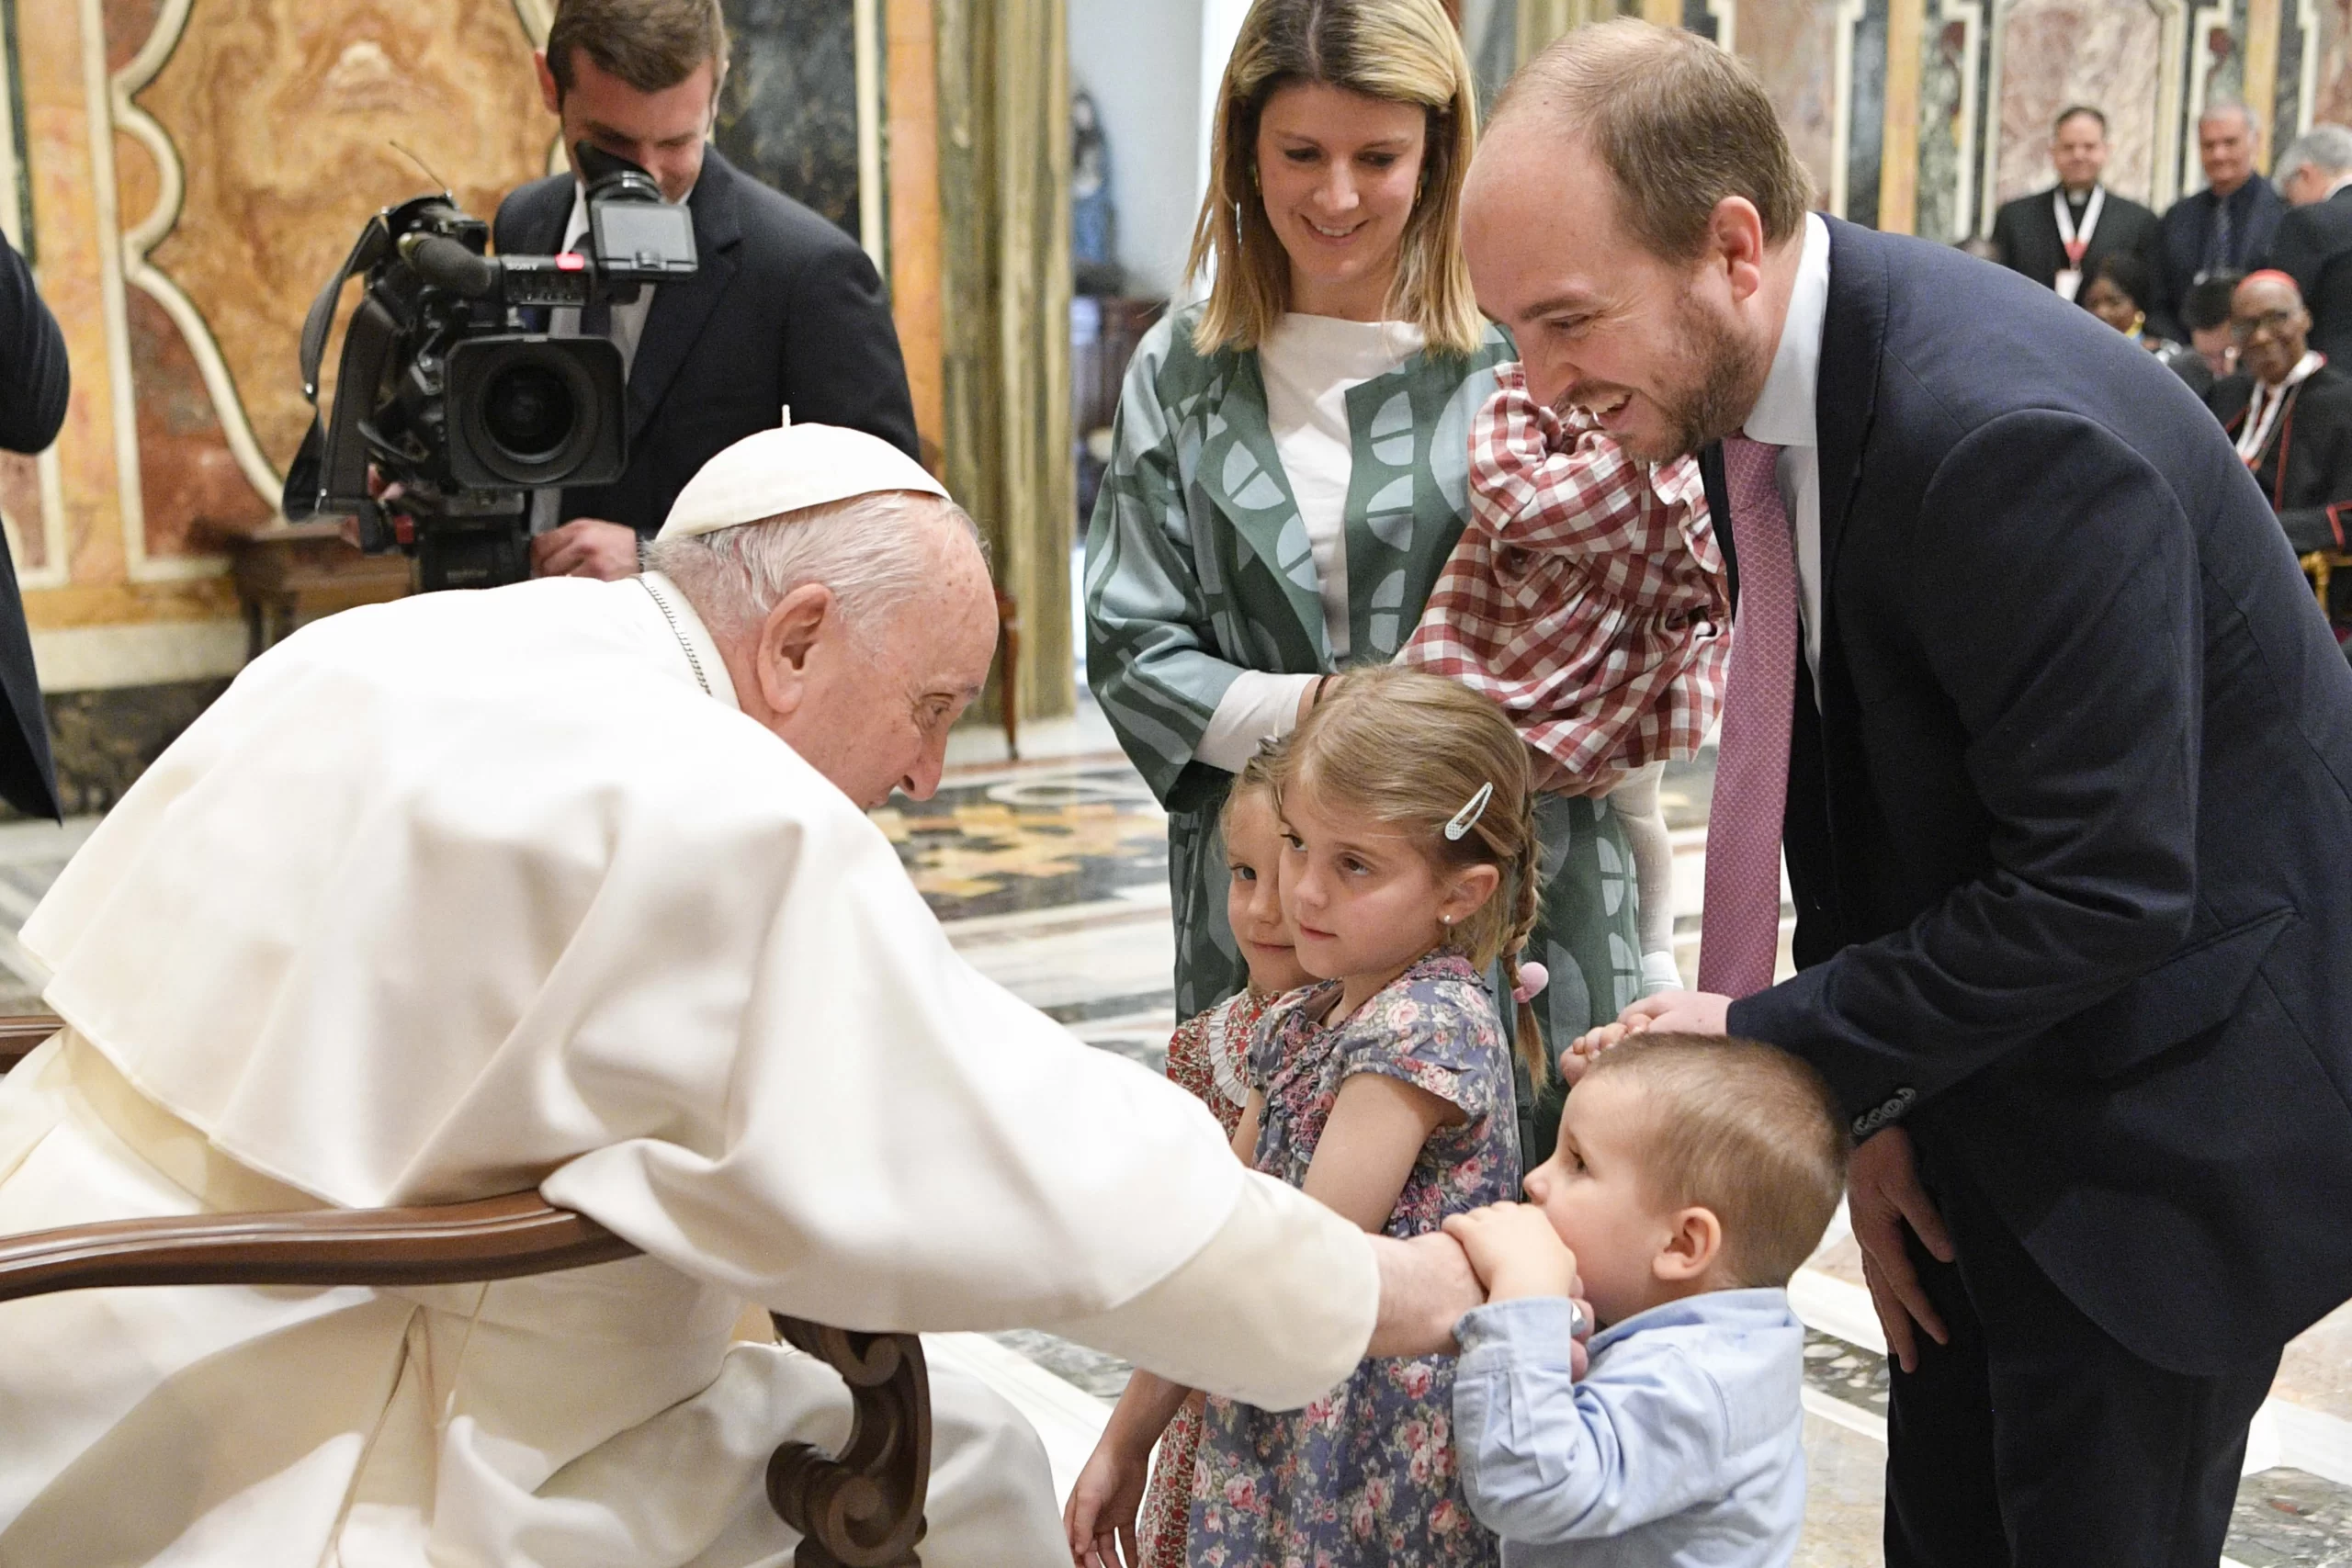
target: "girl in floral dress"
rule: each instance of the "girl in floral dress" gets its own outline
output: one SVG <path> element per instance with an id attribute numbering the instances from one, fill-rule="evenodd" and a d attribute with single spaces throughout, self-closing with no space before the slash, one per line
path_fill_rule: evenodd
<path id="1" fill-rule="evenodd" d="M 1275 770 L 1282 828 L 1281 898 L 1304 968 L 1324 983 L 1280 999 L 1261 1021 L 1250 1054 L 1249 1102 L 1236 1134 L 1236 1151 L 1373 1232 L 1403 1238 L 1438 1231 L 1446 1216 L 1512 1197 L 1520 1182 L 1508 1046 L 1480 976 L 1499 956 L 1521 999 L 1521 1041 L 1530 1075 L 1542 1083 L 1549 1070 L 1515 957 L 1537 915 L 1539 852 L 1528 754 L 1499 707 L 1453 681 L 1391 666 L 1336 676 L 1298 727 Z M 1497 1562 L 1498 1543 L 1469 1514 L 1455 1471 L 1451 1433 L 1452 1358 L 1365 1360 L 1347 1382 L 1298 1412 L 1268 1412 L 1216 1396 L 1207 1399 L 1193 1483 L 1186 1561 L 1211 1568 L 1393 1564 L 1434 1568 Z M 1071 1544 L 1080 1564 L 1110 1564 L 1125 1496 L 1141 1491 L 1137 1435 L 1157 1435 L 1188 1392 L 1136 1372 L 1071 1505 Z"/>
<path id="2" fill-rule="evenodd" d="M 1313 983 L 1315 977 L 1301 967 L 1280 903 L 1276 874 L 1283 842 L 1275 815 L 1273 774 L 1280 743 L 1264 745 L 1240 770 L 1220 812 L 1219 826 L 1228 868 L 1227 915 L 1250 975 L 1247 989 L 1180 1025 L 1169 1043 L 1166 1076 L 1204 1102 L 1230 1136 L 1247 1107 L 1249 1047 L 1260 1021 L 1284 994 Z M 1091 1465 L 1073 1491 L 1067 1518 L 1095 1510 L 1091 1487 L 1124 1477 L 1130 1485 L 1158 1437 L 1157 1456 L 1137 1518 L 1131 1502 L 1118 1522 L 1135 1521 L 1135 1539 L 1120 1542 L 1125 1562 L 1141 1568 L 1182 1568 L 1204 1395 L 1193 1393 L 1163 1431 L 1133 1429 L 1144 1413 L 1136 1403 L 1123 1400 L 1102 1438 L 1102 1453 L 1131 1446 L 1135 1457 L 1126 1466 Z"/>

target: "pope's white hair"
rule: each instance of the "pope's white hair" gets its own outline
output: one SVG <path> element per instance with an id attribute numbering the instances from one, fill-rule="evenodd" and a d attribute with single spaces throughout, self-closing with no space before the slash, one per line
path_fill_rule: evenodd
<path id="1" fill-rule="evenodd" d="M 955 525 L 977 544 L 980 538 L 971 517 L 951 501 L 917 491 L 887 491 L 854 497 L 697 536 L 657 542 L 647 549 L 646 566 L 673 580 L 717 637 L 736 638 L 759 625 L 778 601 L 801 586 L 819 583 L 832 591 L 846 625 L 862 636 L 888 635 L 889 615 L 903 608 L 940 575 L 943 541 L 954 537 Z"/>

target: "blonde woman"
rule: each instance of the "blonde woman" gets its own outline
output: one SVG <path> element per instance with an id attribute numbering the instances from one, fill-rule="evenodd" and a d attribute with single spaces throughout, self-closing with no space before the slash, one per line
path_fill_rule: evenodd
<path id="1" fill-rule="evenodd" d="M 1226 865 L 1216 818 L 1231 779 L 1262 740 L 1288 731 L 1313 703 L 1321 678 L 1347 664 L 1389 661 L 1410 634 L 1464 525 L 1469 426 L 1514 347 L 1478 314 L 1456 240 L 1459 190 L 1476 139 L 1474 85 L 1458 38 L 1437 0 L 1259 0 L 1245 20 L 1220 91 L 1211 178 L 1189 263 L 1193 276 L 1215 264 L 1210 298 L 1165 320 L 1146 337 L 1126 377 L 1114 431 L 1114 454 L 1088 533 L 1086 582 L 1089 681 L 1127 753 L 1168 808 L 1177 949 L 1174 1012 L 1189 1018 L 1243 987 L 1247 971 L 1225 919 Z M 1551 987 L 1537 1002 L 1547 1035 L 1563 1043 L 1613 1017 L 1642 990 L 1630 853 L 1608 803 L 1555 793 L 1539 807 L 1547 881 L 1544 917 L 1527 956 L 1548 967 Z M 1557 1110 L 1522 1098 L 1521 1131 L 1548 1148 Z"/>

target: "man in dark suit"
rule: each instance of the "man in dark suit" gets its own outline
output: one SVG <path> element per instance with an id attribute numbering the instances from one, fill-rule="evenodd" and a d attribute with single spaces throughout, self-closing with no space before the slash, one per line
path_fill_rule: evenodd
<path id="1" fill-rule="evenodd" d="M 2161 218 L 2157 256 L 2157 298 L 2150 309 L 2151 328 L 2171 341 L 2188 341 L 2179 310 L 2191 287 L 2205 276 L 2249 270 L 2254 259 L 2265 255 L 2286 209 L 2276 188 L 2254 169 L 2260 141 L 2259 128 L 2245 105 L 2233 103 L 2211 105 L 2198 121 L 2199 151 L 2207 187 L 2180 197 Z"/>
<path id="2" fill-rule="evenodd" d="M 1702 990 L 1636 1003 L 1626 1022 L 1760 1037 L 1816 1065 L 1855 1118 L 1850 1213 L 1894 1359 L 1885 1550 L 1894 1565 L 2213 1564 L 2225 1537 L 2248 1427 L 2288 1339 L 2352 1292 L 2352 682 L 2260 491 L 2206 408 L 2151 355 L 2046 291 L 1949 249 L 1808 215 L 1809 186 L 1754 74 L 1703 39 L 1626 20 L 1577 30 L 1531 63 L 1505 96 L 1464 190 L 1464 243 L 1480 305 L 1514 333 L 1537 397 L 1589 410 L 1638 457 L 1702 451 L 1735 561 L 1736 621 L 1708 854 Z M 1796 977 L 1773 986 L 1782 848 L 1797 903 Z"/>
<path id="3" fill-rule="evenodd" d="M 2121 252 L 2153 261 L 2158 229 L 2156 217 L 2149 209 L 2107 190 L 2099 180 L 2109 155 L 2106 117 L 2096 107 L 2076 105 L 2063 111 L 2054 123 L 2051 150 L 2058 185 L 2003 204 L 1991 232 L 1996 260 L 2078 304 L 2103 259 Z"/>
<path id="4" fill-rule="evenodd" d="M 560 119 L 566 150 L 583 141 L 648 169 L 669 199 L 689 206 L 700 267 L 693 279 L 646 290 L 636 304 L 554 312 L 548 329 L 561 336 L 584 331 L 613 336 L 628 363 L 629 467 L 616 483 L 542 494 L 534 518 L 533 569 L 540 575 L 625 576 L 637 570 L 638 546 L 659 530 L 677 492 L 713 454 L 784 419 L 865 430 L 920 457 L 904 366 L 880 277 L 855 242 L 813 212 L 736 170 L 707 144 L 727 55 L 718 0 L 561 0 L 537 64 L 544 103 Z M 548 254 L 573 247 L 587 226 L 578 169 L 519 187 L 499 208 L 492 232 L 499 253 Z"/>
<path id="5" fill-rule="evenodd" d="M 30 455 L 50 446 L 61 430 L 70 400 L 70 368 L 59 323 L 37 292 L 30 268 L 4 237 L 0 237 L 0 448 Z M 0 544 L 0 695 L 5 697 L 6 719 L 0 723 L 0 797 L 28 815 L 56 818 L 59 810 L 46 716 L 13 563 Z"/>
<path id="6" fill-rule="evenodd" d="M 2281 219 L 2263 265 L 2284 272 L 2293 280 L 2312 320 L 2311 343 L 2342 368 L 2352 366 L 2352 128 L 2321 123 L 2289 145 L 2280 156 L 2277 184 L 2292 206 Z"/>

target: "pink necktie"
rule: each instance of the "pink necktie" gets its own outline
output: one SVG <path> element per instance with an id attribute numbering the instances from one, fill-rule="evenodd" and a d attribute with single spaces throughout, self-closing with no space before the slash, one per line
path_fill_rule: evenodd
<path id="1" fill-rule="evenodd" d="M 1770 986 L 1777 956 L 1781 909 L 1781 849 L 1794 691 L 1797 626 L 1795 574 L 1792 537 L 1775 472 L 1780 447 L 1736 436 L 1723 441 L 1739 590 L 1708 829 L 1699 988 L 1737 998 Z"/>

